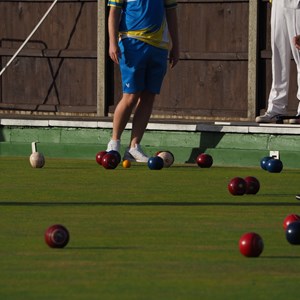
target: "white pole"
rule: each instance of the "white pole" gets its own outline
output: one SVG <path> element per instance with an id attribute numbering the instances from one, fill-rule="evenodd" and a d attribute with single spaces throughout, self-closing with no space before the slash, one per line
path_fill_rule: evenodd
<path id="1" fill-rule="evenodd" d="M 31 143 L 32 147 L 32 153 L 37 152 L 37 144 L 36 146 L 37 142 L 33 142 Z"/>
<path id="2" fill-rule="evenodd" d="M 50 12 L 56 4 L 58 1 L 59 0 L 54 0 L 52 4 L 46 12 L 39 22 L 26 39 L 16 52 L 11 58 L 8 62 L 3 68 L 0 73 L 0 76 L 2 76 L 2 75 L 7 68 L 13 61 L 20 52 L 25 46 L 30 39 L 40 26 L 46 18 Z"/>

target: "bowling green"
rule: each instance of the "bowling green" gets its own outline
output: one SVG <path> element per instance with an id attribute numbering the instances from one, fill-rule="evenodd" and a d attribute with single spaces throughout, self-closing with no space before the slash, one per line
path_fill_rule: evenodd
<path id="1" fill-rule="evenodd" d="M 47 159 L 43 169 L 32 169 L 27 158 L 1 158 L 0 160 L 1 179 L 0 184 L 0 217 L 1 223 L 0 246 L 0 299 L 60 299 L 142 299 L 184 300 L 193 299 L 294 299 L 299 295 L 300 246 L 292 246 L 286 240 L 282 222 L 288 214 L 300 214 L 300 203 L 294 198 L 300 191 L 299 181 L 300 169 L 285 169 L 280 173 L 269 173 L 259 168 L 234 168 L 213 166 L 209 169 L 202 169 L 194 165 L 173 165 L 170 169 L 150 170 L 146 165 L 134 164 L 127 170 L 120 165 L 116 170 L 107 170 L 96 164 L 95 160 L 71 160 Z M 232 196 L 227 189 L 228 182 L 235 176 L 255 176 L 260 182 L 261 187 L 257 195 Z M 245 232 L 257 232 L 264 240 L 264 250 L 259 258 L 247 258 L 241 255 L 238 248 L 239 239 Z M 63 224 L 70 232 L 70 243 L 63 249 L 50 249 L 44 241 L 44 231 L 53 224 Z"/>

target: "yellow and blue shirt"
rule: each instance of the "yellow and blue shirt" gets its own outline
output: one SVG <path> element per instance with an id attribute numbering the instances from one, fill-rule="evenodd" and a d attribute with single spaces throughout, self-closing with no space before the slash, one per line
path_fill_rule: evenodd
<path id="1" fill-rule="evenodd" d="M 108 5 L 122 9 L 121 19 L 119 27 L 119 34 L 121 39 L 128 37 L 134 38 L 159 48 L 168 49 L 168 34 L 165 10 L 174 8 L 178 5 L 176 0 L 108 0 Z"/>

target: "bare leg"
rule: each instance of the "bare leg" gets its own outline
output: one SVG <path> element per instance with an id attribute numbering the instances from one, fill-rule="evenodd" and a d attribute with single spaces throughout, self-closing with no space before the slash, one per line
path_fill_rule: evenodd
<path id="1" fill-rule="evenodd" d="M 140 144 L 140 140 L 141 141 L 146 128 L 150 118 L 152 111 L 155 98 L 156 95 L 148 91 L 143 91 L 140 96 L 140 98 L 138 102 L 137 103 L 134 115 L 132 127 L 131 140 L 130 144 L 131 148 L 135 147 L 136 144 Z"/>
<path id="2" fill-rule="evenodd" d="M 112 140 L 120 140 L 122 134 L 128 122 L 133 109 L 137 104 L 138 100 L 140 96 L 140 93 L 134 94 L 130 94 L 124 93 L 122 98 L 115 109 L 113 121 L 113 129 Z"/>

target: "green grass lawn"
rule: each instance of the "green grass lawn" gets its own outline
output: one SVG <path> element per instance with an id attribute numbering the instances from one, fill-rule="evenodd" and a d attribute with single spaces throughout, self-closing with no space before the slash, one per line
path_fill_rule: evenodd
<path id="1" fill-rule="evenodd" d="M 180 299 L 295 299 L 299 293 L 300 259 L 300 246 L 292 246 L 286 240 L 282 224 L 285 217 L 292 213 L 300 214 L 300 202 L 294 198 L 299 191 L 300 170 L 284 170 L 279 174 L 272 174 L 259 168 L 223 168 L 214 166 L 209 169 L 201 169 L 195 166 L 176 165 L 159 171 L 150 170 L 144 165 L 135 164 L 127 170 L 120 166 L 114 170 L 107 170 L 88 160 L 65 160 L 47 159 L 45 167 L 41 169 L 32 169 L 27 158 L 0 158 L 0 218 L 1 222 L 0 237 L 0 299 Z M 255 231 L 263 237 L 265 249 L 259 258 L 245 258 L 238 251 L 238 240 L 247 231 Z M 236 176 L 256 176 L 262 187 L 257 195 L 232 196 L 227 189 L 228 180 Z M 47 227 L 57 223 L 65 225 L 70 233 L 70 243 L 63 249 L 51 249 L 44 243 L 44 233 Z"/>

